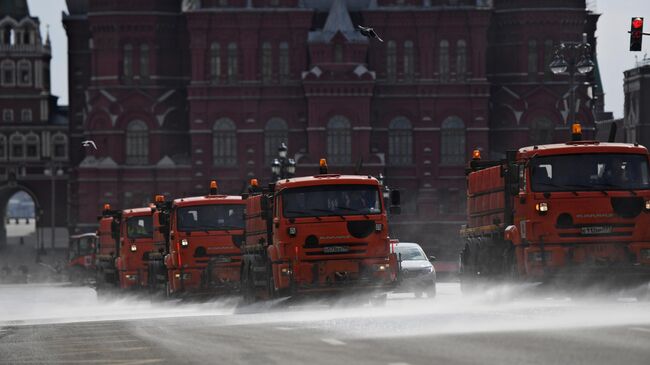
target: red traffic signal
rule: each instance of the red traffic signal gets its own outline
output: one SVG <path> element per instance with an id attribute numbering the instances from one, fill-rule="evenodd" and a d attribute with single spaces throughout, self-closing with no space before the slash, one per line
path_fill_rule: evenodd
<path id="1" fill-rule="evenodd" d="M 636 17 L 631 19 L 630 40 L 630 51 L 642 51 L 643 24 L 644 18 L 640 17 Z"/>

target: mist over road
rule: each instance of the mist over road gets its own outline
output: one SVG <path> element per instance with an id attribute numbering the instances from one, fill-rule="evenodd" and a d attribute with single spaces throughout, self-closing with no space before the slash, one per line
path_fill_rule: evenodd
<path id="1" fill-rule="evenodd" d="M 93 289 L 60 285 L 0 285 L 0 364 L 62 363 L 129 364 L 165 363 L 228 364 L 640 364 L 647 365 L 650 358 L 650 304 L 623 297 L 590 295 L 542 294 L 530 295 L 525 287 L 501 286 L 473 296 L 461 296 L 458 284 L 441 283 L 436 299 L 416 299 L 408 294 L 391 295 L 384 307 L 344 303 L 332 305 L 316 302 L 291 305 L 275 302 L 242 307 L 236 298 L 211 301 L 203 303 L 153 302 L 145 298 L 128 297 L 110 300 L 98 300 Z"/>

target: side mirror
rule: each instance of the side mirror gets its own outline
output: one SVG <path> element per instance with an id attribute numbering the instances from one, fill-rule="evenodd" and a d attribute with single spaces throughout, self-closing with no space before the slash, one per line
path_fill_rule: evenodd
<path id="1" fill-rule="evenodd" d="M 429 261 L 432 262 L 436 261 L 438 259 L 434 256 L 429 256 Z"/>
<path id="2" fill-rule="evenodd" d="M 519 176 L 520 170 L 519 172 L 520 166 L 518 165 L 513 165 L 515 164 L 509 166 L 508 173 L 509 193 L 512 195 L 517 195 L 519 192 Z"/>
<path id="3" fill-rule="evenodd" d="M 391 206 L 399 206 L 401 201 L 400 191 L 398 190 L 392 190 L 390 193 Z"/>
<path id="4" fill-rule="evenodd" d="M 399 206 L 391 206 L 389 209 L 389 213 L 393 215 L 400 215 L 401 213 L 401 207 Z"/>

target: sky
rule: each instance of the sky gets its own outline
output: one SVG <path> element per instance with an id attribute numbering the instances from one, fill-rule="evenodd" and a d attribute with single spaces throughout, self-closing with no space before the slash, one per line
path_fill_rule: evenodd
<path id="1" fill-rule="evenodd" d="M 644 36 L 643 52 L 628 52 L 630 19 L 635 16 L 641 16 L 650 21 L 650 0 L 590 0 L 598 13 L 602 14 L 599 21 L 597 34 L 598 40 L 597 52 L 605 94 L 605 109 L 614 112 L 615 117 L 623 117 L 624 95 L 623 90 L 623 71 L 635 67 L 635 57 L 642 59 L 645 53 L 650 53 L 650 36 Z M 62 25 L 61 18 L 62 11 L 68 11 L 64 0 L 27 0 L 32 15 L 40 18 L 42 34 L 45 34 L 47 25 L 49 26 L 53 51 L 52 68 L 52 92 L 60 97 L 59 104 L 67 105 L 68 101 L 67 68 L 67 37 Z M 646 25 L 645 32 L 650 32 L 650 25 Z"/>

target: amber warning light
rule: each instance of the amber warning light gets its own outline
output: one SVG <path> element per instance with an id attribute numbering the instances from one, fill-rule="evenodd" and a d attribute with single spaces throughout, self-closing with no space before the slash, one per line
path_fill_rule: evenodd
<path id="1" fill-rule="evenodd" d="M 572 139 L 573 141 L 577 141 L 581 140 L 582 136 L 582 129 L 580 124 L 578 123 L 574 123 L 572 126 Z"/>
<path id="2" fill-rule="evenodd" d="M 480 160 L 481 158 L 481 153 L 479 149 L 475 149 L 474 151 L 473 149 L 472 158 L 474 160 Z"/>
<path id="3" fill-rule="evenodd" d="M 218 189 L 217 182 L 213 180 L 210 183 L 210 195 L 216 195 L 217 193 L 217 187 Z"/>
<path id="4" fill-rule="evenodd" d="M 107 211 L 111 209 L 111 208 L 110 204 L 105 204 L 104 203 L 103 210 Z"/>
<path id="5" fill-rule="evenodd" d="M 327 174 L 328 172 L 328 168 L 326 159 L 320 159 L 320 164 L 319 162 L 320 170 L 320 174 Z"/>
<path id="6" fill-rule="evenodd" d="M 164 196 L 162 195 L 156 195 L 155 198 L 155 202 L 158 203 L 164 202 Z"/>
<path id="7" fill-rule="evenodd" d="M 258 187 L 259 185 L 258 180 L 256 179 L 251 179 L 250 182 L 251 187 Z"/>

